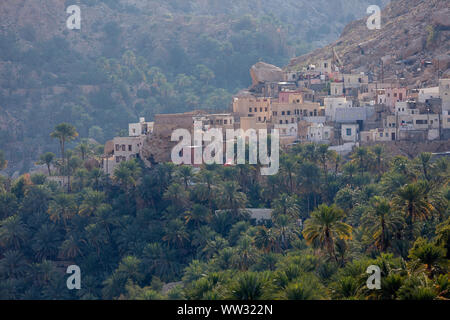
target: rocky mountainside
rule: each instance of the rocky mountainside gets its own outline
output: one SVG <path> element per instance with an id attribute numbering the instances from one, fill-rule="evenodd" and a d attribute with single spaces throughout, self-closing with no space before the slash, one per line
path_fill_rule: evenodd
<path id="1" fill-rule="evenodd" d="M 448 0 L 394 0 L 381 12 L 381 30 L 369 30 L 366 25 L 367 17 L 353 22 L 346 26 L 339 39 L 327 46 L 291 60 L 288 69 L 297 69 L 320 58 L 331 58 L 340 59 L 344 72 L 366 72 L 373 75 L 375 79 L 394 80 L 399 79 L 412 86 L 423 86 L 436 85 L 438 76 L 450 76 L 450 12 Z"/>

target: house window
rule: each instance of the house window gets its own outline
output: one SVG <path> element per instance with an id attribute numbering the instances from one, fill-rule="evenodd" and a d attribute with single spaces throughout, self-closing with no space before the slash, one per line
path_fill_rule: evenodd
<path id="1" fill-rule="evenodd" d="M 252 108 L 249 108 L 249 112 L 251 113 L 252 112 Z"/>
<path id="2" fill-rule="evenodd" d="M 117 144 L 116 143 L 115 148 L 116 151 L 120 151 L 120 146 L 121 145 Z"/>
<path id="3" fill-rule="evenodd" d="M 353 129 L 350 128 L 346 129 L 346 134 L 347 136 L 351 136 L 352 134 L 352 130 Z"/>
<path id="4" fill-rule="evenodd" d="M 126 145 L 122 145 L 122 151 L 126 151 Z"/>
<path id="5" fill-rule="evenodd" d="M 128 145 L 128 151 L 130 151 L 131 153 L 132 149 L 132 145 Z"/>
<path id="6" fill-rule="evenodd" d="M 228 121 L 226 120 L 224 120 L 224 124 L 226 125 Z"/>

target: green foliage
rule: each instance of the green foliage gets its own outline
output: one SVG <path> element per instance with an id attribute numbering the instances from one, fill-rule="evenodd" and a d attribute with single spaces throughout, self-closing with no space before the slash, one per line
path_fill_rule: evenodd
<path id="1" fill-rule="evenodd" d="M 393 159 L 377 148 L 356 152 L 332 174 L 327 168 L 334 168 L 336 158 L 322 147 L 314 145 L 301 145 L 283 154 L 279 174 L 256 179 L 253 166 L 220 167 L 206 166 L 197 171 L 189 167 L 160 164 L 148 169 L 137 159 L 119 164 L 113 176 L 105 176 L 98 167 L 85 165 L 98 157 L 95 147 L 83 140 L 71 150 L 64 150 L 67 165 L 52 155 L 53 172 L 71 177 L 71 188 L 58 188 L 42 175 L 24 175 L 12 181 L 0 180 L 0 297 L 19 299 L 276 299 L 448 299 L 448 203 L 448 179 L 447 162 L 428 160 L 422 156 L 412 160 L 397 157 Z M 64 277 L 56 266 L 66 261 L 79 265 L 83 271 L 83 288 L 75 294 L 64 293 Z M 379 266 L 381 271 L 381 290 L 369 290 L 366 285 L 369 265 Z M 272 219 L 257 224 L 245 209 L 251 205 L 255 207 L 273 209 Z M 327 187 L 334 182 L 339 191 L 332 195 Z M 259 198 L 252 195 L 254 189 L 261 190 Z"/>

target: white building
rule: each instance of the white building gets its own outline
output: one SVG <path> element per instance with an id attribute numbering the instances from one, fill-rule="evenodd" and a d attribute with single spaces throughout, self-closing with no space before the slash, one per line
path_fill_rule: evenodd
<path id="1" fill-rule="evenodd" d="M 147 122 L 146 123 L 145 118 L 141 117 L 138 123 L 130 123 L 129 126 L 129 136 L 132 137 L 138 137 L 138 136 L 151 134 L 153 132 L 154 122 Z"/>
<path id="2" fill-rule="evenodd" d="M 308 128 L 307 140 L 313 142 L 317 143 L 324 142 L 328 142 L 332 138 L 333 128 L 333 127 L 325 125 L 322 123 L 312 123 Z"/>
<path id="3" fill-rule="evenodd" d="M 423 88 L 419 90 L 418 97 L 418 102 L 425 103 L 426 101 L 427 100 L 440 97 L 439 92 L 439 87 L 431 87 L 429 88 Z"/>
<path id="4" fill-rule="evenodd" d="M 343 108 L 352 107 L 352 101 L 347 101 L 346 97 L 326 97 L 328 98 L 324 98 L 325 111 L 325 115 L 328 121 L 335 121 L 336 117 L 336 112 L 337 108 Z"/>
<path id="5" fill-rule="evenodd" d="M 359 125 L 357 124 L 342 124 L 341 127 L 341 137 L 344 142 L 355 142 L 359 141 Z"/>

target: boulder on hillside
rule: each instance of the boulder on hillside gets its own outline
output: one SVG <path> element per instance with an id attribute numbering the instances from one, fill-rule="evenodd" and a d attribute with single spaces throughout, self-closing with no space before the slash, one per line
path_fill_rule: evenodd
<path id="1" fill-rule="evenodd" d="M 283 81 L 283 73 L 282 69 L 273 65 L 262 62 L 258 62 L 250 68 L 250 73 L 252 80 L 253 87 L 259 83 L 266 82 Z"/>
<path id="2" fill-rule="evenodd" d="M 432 16 L 432 21 L 434 25 L 441 26 L 446 28 L 450 27 L 450 20 L 449 18 L 450 14 L 450 10 L 447 8 L 446 10 L 438 11 L 439 12 L 434 12 Z"/>
<path id="3" fill-rule="evenodd" d="M 410 42 L 408 46 L 402 51 L 402 57 L 405 59 L 414 55 L 422 51 L 424 47 L 424 39 L 423 39 L 419 37 Z"/>
<path id="4" fill-rule="evenodd" d="M 442 55 L 440 55 L 434 58 L 432 62 L 436 70 L 438 69 L 443 71 L 447 70 L 450 66 L 450 55 L 446 54 Z"/>

